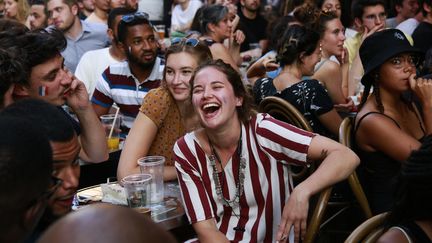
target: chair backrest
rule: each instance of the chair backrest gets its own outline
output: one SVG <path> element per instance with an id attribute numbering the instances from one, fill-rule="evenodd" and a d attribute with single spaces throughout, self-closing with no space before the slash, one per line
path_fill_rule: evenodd
<path id="1" fill-rule="evenodd" d="M 355 170 L 347 179 L 354 194 L 362 210 L 367 218 L 371 218 L 372 214 L 367 198 L 357 176 Z M 353 119 L 347 116 L 342 122 L 339 129 L 339 142 L 347 147 L 352 148 L 353 142 L 352 131 L 353 123 Z"/>
<path id="2" fill-rule="evenodd" d="M 376 242 L 379 237 L 383 234 L 383 229 L 382 225 L 386 218 L 388 213 L 382 213 L 370 218 L 357 227 L 348 237 L 345 241 L 345 243 L 352 243 L 365 242 L 369 243 Z"/>
<path id="3" fill-rule="evenodd" d="M 281 98 L 273 96 L 270 96 L 265 98 L 260 102 L 259 107 L 259 111 L 262 112 L 267 113 L 277 119 L 288 123 L 307 131 L 313 132 L 312 128 L 309 123 L 304 117 L 303 114 L 298 111 L 295 107 L 285 100 Z"/>
<path id="4" fill-rule="evenodd" d="M 347 117 L 343 119 L 340 125 L 339 132 L 339 142 L 344 145 L 350 148 L 352 148 L 353 143 L 352 140 L 352 124 L 353 126 L 352 118 L 348 117 Z"/>

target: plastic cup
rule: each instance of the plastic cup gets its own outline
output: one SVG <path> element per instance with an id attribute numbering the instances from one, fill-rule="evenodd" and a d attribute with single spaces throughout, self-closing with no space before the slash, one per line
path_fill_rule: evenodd
<path id="1" fill-rule="evenodd" d="M 145 212 L 149 211 L 150 207 L 149 208 L 151 194 L 150 185 L 152 178 L 151 174 L 134 174 L 124 177 L 121 181 L 124 187 L 126 194 L 127 201 L 130 208 L 133 208 L 139 211 L 145 211 Z"/>
<path id="2" fill-rule="evenodd" d="M 165 25 L 155 25 L 155 28 L 159 36 L 160 41 L 161 40 L 164 40 L 165 36 Z"/>
<path id="3" fill-rule="evenodd" d="M 141 173 L 148 174 L 152 175 L 151 190 L 151 203 L 153 204 L 158 203 L 163 201 L 164 195 L 164 187 L 163 180 L 164 168 L 165 158 L 162 156 L 148 156 L 138 159 L 138 163 L 140 167 Z"/>
<path id="4" fill-rule="evenodd" d="M 115 121 L 114 122 L 115 114 L 106 114 L 108 115 L 103 115 L 100 117 L 102 125 L 105 127 L 106 136 L 108 149 L 111 151 L 119 149 L 120 139 L 120 127 L 122 119 L 122 115 L 117 115 L 117 117 Z M 114 124 L 114 128 L 110 138 L 109 136 L 110 132 L 110 131 Z"/>

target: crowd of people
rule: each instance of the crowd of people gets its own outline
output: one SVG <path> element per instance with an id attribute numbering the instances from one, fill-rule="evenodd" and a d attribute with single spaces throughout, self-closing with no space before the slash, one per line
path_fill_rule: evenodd
<path id="1" fill-rule="evenodd" d="M 432 0 L 319 0 L 315 1 L 225 0 L 183 0 L 163 1 L 171 6 L 165 14 L 167 40 L 158 35 L 155 24 L 161 24 L 145 11 L 146 6 L 136 0 L 0 0 L 0 112 L 0 126 L 5 133 L 0 142 L 0 181 L 6 187 L 0 191 L 0 242 L 34 242 L 71 241 L 65 238 L 71 227 L 77 236 L 74 242 L 114 242 L 122 239 L 122 230 L 113 230 L 96 240 L 93 228 L 112 228 L 107 223 L 115 219 L 128 227 L 132 242 L 174 242 L 173 237 L 136 212 L 113 206 L 97 206 L 70 214 L 74 197 L 79 187 L 81 163 L 104 163 L 109 157 L 105 127 L 101 124 L 100 116 L 118 111 L 122 117 L 121 131 L 126 137 L 118 163 L 117 180 L 141 171 L 136 160 L 147 155 L 165 156 L 164 181 L 179 181 L 186 214 L 199 242 L 300 242 L 306 234 L 310 197 L 341 181 L 357 170 L 373 214 L 391 211 L 382 242 L 392 242 L 397 238 L 432 240 L 432 217 L 417 210 L 430 211 L 431 196 L 414 194 L 412 188 L 422 188 L 424 194 L 430 194 L 430 136 L 432 132 Z M 256 110 L 260 102 L 268 96 L 277 96 L 292 104 L 311 125 L 313 132 L 304 131 Z M 352 116 L 354 145 L 350 149 L 338 143 L 339 127 L 345 116 Z M 302 182 L 294 184 L 289 165 L 308 166 L 319 162 L 318 168 Z"/>

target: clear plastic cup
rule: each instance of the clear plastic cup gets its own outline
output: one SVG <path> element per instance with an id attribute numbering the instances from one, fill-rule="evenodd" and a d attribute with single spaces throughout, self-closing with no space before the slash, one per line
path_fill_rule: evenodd
<path id="1" fill-rule="evenodd" d="M 120 139 L 120 127 L 122 120 L 122 115 L 118 114 L 115 121 L 114 122 L 115 114 L 106 114 L 108 115 L 103 115 L 100 117 L 102 125 L 105 127 L 106 134 L 107 144 L 109 150 L 112 151 L 119 149 Z M 110 138 L 109 136 L 112 126 L 114 126 L 113 131 Z"/>
<path id="2" fill-rule="evenodd" d="M 145 209 L 149 209 L 151 194 L 150 183 L 151 185 L 152 176 L 149 174 L 134 174 L 124 177 L 121 181 L 124 187 L 126 194 L 127 201 L 130 208 Z"/>
<path id="3" fill-rule="evenodd" d="M 164 184 L 163 180 L 164 168 L 165 158 L 162 156 L 146 156 L 138 159 L 138 163 L 140 167 L 141 173 L 148 174 L 152 175 L 151 188 L 151 203 L 153 204 L 158 203 L 163 201 L 164 195 Z"/>

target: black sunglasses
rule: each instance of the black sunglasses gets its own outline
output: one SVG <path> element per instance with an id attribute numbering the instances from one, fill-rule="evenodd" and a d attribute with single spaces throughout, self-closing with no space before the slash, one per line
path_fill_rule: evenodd
<path id="1" fill-rule="evenodd" d="M 182 44 L 187 46 L 196 47 L 199 43 L 200 41 L 198 39 L 194 38 L 187 38 L 189 39 L 178 37 L 176 37 L 171 39 L 171 45 L 182 45 Z"/>
<path id="2" fill-rule="evenodd" d="M 129 23 L 137 19 L 142 19 L 149 20 L 149 14 L 148 14 L 144 12 L 137 12 L 133 14 L 123 15 L 121 19 L 121 20 L 126 23 Z"/>

